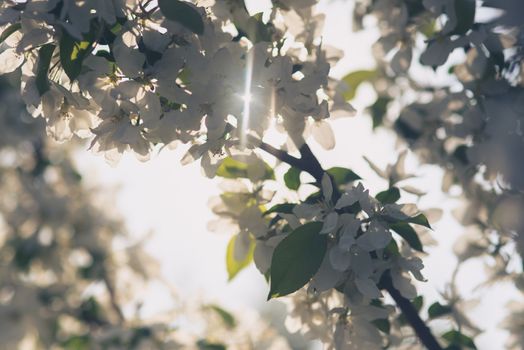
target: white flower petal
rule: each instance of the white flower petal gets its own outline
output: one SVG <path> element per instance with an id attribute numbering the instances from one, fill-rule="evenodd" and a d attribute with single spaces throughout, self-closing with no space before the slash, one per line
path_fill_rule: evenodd
<path id="1" fill-rule="evenodd" d="M 10 73 L 17 69 L 23 62 L 24 58 L 23 54 L 19 54 L 13 49 L 8 49 L 0 53 L 0 75 Z"/>
<path id="2" fill-rule="evenodd" d="M 408 299 L 413 299 L 417 296 L 417 292 L 415 286 L 411 283 L 410 279 L 404 276 L 398 271 L 392 271 L 391 273 L 393 285 L 401 294 L 403 296 Z"/>
<path id="3" fill-rule="evenodd" d="M 313 123 L 312 130 L 312 134 L 316 142 L 317 142 L 326 150 L 332 150 L 335 146 L 335 139 L 333 131 L 329 123 L 325 121 L 321 120 L 322 121 L 317 121 Z"/>
<path id="4" fill-rule="evenodd" d="M 349 206 L 353 205 L 354 203 L 358 201 L 358 197 L 354 196 L 349 195 L 351 194 L 345 193 L 339 198 L 335 206 L 335 209 L 340 209 Z"/>
<path id="5" fill-rule="evenodd" d="M 299 218 L 310 219 L 316 216 L 321 213 L 321 208 L 317 205 L 313 204 L 301 203 L 303 204 L 296 205 L 293 209 L 293 213 Z"/>
<path id="6" fill-rule="evenodd" d="M 347 251 L 342 250 L 337 246 L 335 246 L 330 249 L 329 254 L 329 260 L 334 269 L 340 271 L 345 271 L 349 268 L 351 261 L 351 254 Z"/>
<path id="7" fill-rule="evenodd" d="M 333 185 L 330 176 L 326 173 L 324 173 L 324 174 L 321 181 L 322 192 L 324 196 L 324 198 L 326 202 L 330 202 L 332 197 L 333 191 Z"/>
<path id="8" fill-rule="evenodd" d="M 248 233 L 246 232 L 242 232 L 240 233 L 239 233 L 234 241 L 234 246 L 233 255 L 235 260 L 238 261 L 244 261 L 244 260 L 249 252 L 250 244 L 251 244 L 251 240 Z"/>
<path id="9" fill-rule="evenodd" d="M 355 283 L 359 291 L 365 296 L 373 299 L 382 297 L 382 295 L 375 282 L 369 278 L 355 278 Z"/>
<path id="10" fill-rule="evenodd" d="M 310 283 L 311 287 L 315 289 L 318 292 L 322 292 L 330 289 L 336 286 L 339 281 L 343 275 L 343 273 L 333 268 L 329 256 L 326 256 L 323 261 L 317 273 L 315 274 Z"/>
<path id="11" fill-rule="evenodd" d="M 323 226 L 320 232 L 322 234 L 326 234 L 331 233 L 336 229 L 338 221 L 338 214 L 335 212 L 330 212 L 326 217 L 324 221 Z"/>

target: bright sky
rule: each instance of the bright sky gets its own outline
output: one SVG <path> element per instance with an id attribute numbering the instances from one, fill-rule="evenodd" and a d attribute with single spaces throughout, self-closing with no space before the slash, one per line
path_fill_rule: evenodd
<path id="1" fill-rule="evenodd" d="M 253 266 L 239 274 L 233 282 L 228 283 L 225 265 L 226 243 L 234 232 L 219 234 L 207 232 L 206 224 L 214 217 L 207 205 L 208 198 L 218 194 L 218 180 L 209 180 L 202 175 L 198 163 L 183 167 L 178 162 L 188 147 L 181 147 L 175 151 L 166 150 L 154 155 L 150 161 L 143 164 L 127 154 L 114 169 L 106 164 L 103 158 L 88 152 L 79 152 L 78 166 L 91 185 L 106 187 L 120 185 L 116 200 L 117 205 L 134 237 L 140 237 L 153 230 L 154 235 L 148 238 L 147 251 L 160 261 L 165 278 L 176 286 L 181 297 L 200 296 L 204 299 L 215 301 L 233 310 L 256 308 L 264 311 L 270 308 L 282 309 L 278 301 L 265 302 L 268 288 L 263 278 Z M 396 159 L 395 138 L 384 130 L 371 131 L 371 119 L 363 113 L 363 107 L 373 101 L 373 92 L 370 87 L 362 86 L 354 104 L 359 112 L 356 117 L 333 120 L 332 125 L 338 141 L 335 150 L 327 152 L 312 143 L 312 148 L 325 167 L 342 166 L 351 168 L 367 180 L 366 185 L 374 194 L 384 189 L 386 184 L 373 173 L 361 156 L 365 155 L 383 167 Z M 425 275 L 430 281 L 421 285 L 420 289 L 428 297 L 426 306 L 438 299 L 456 264 L 452 251 L 452 244 L 464 229 L 452 219 L 449 210 L 457 203 L 440 193 L 442 171 L 434 167 L 417 165 L 412 155 L 408 160 L 408 169 L 422 176 L 415 184 L 430 193 L 418 204 L 422 209 L 434 206 L 448 209 L 443 219 L 434 226 L 433 237 L 438 240 L 440 246 L 427 250 L 432 253 L 425 261 Z M 322 1 L 319 9 L 327 15 L 324 42 L 345 50 L 346 57 L 333 70 L 333 75 L 339 77 L 353 70 L 372 68 L 373 62 L 370 52 L 370 46 L 376 37 L 374 33 L 351 34 L 351 7 L 349 1 Z M 501 350 L 506 334 L 495 328 L 505 314 L 504 304 L 517 295 L 512 288 L 503 285 L 488 292 L 482 291 L 471 294 L 470 289 L 482 280 L 483 270 L 481 264 L 468 262 L 458 277 L 462 290 L 481 299 L 481 305 L 472 313 L 474 321 L 488 332 L 476 339 L 479 350 Z M 150 312 L 163 309 L 171 304 L 169 296 L 153 290 L 148 306 Z M 263 7 L 264 0 L 254 4 Z"/>

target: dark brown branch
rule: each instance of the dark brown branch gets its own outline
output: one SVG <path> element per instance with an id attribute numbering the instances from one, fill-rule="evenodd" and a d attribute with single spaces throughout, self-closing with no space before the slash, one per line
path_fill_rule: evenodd
<path id="1" fill-rule="evenodd" d="M 304 165 L 303 170 L 311 174 L 315 178 L 318 183 L 321 183 L 322 178 L 324 174 L 324 171 L 321 165 L 309 147 L 305 142 L 300 149 L 301 161 Z"/>
<path id="2" fill-rule="evenodd" d="M 429 350 L 442 350 L 442 348 L 425 323 L 419 316 L 418 312 L 410 301 L 401 295 L 399 291 L 393 286 L 391 278 L 387 271 L 381 279 L 380 287 L 388 291 L 388 292 L 395 301 L 397 305 L 406 319 L 412 327 L 423 345 Z"/>
<path id="3" fill-rule="evenodd" d="M 380 282 L 379 287 L 388 291 L 417 335 L 423 345 L 429 350 L 442 350 L 442 348 L 425 323 L 419 316 L 417 311 L 410 301 L 401 295 L 399 291 L 393 286 L 389 273 L 385 273 Z M 281 161 L 308 173 L 314 177 L 320 185 L 324 171 L 321 165 L 306 143 L 300 149 L 301 158 L 297 158 L 290 155 L 286 152 L 278 149 L 261 141 L 259 148 L 274 156 Z M 338 189 L 334 188 L 335 192 Z"/>
<path id="4" fill-rule="evenodd" d="M 314 177 L 320 185 L 324 171 L 321 165 L 316 158 L 307 144 L 304 144 L 299 150 L 302 158 L 297 158 L 282 150 L 276 148 L 264 142 L 260 142 L 258 147 L 263 150 L 272 155 L 279 160 L 292 166 L 308 173 Z"/>
<path id="5" fill-rule="evenodd" d="M 276 148 L 266 143 L 262 142 L 261 142 L 258 147 L 263 150 L 272 155 L 279 160 L 290 165 L 299 169 L 302 169 L 303 165 L 301 159 L 295 157 L 282 150 Z"/>

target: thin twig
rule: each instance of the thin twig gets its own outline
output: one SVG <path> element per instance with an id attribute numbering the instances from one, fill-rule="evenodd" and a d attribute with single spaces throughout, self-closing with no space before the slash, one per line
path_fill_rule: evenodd
<path id="1" fill-rule="evenodd" d="M 104 278 L 103 279 L 110 298 L 110 303 L 118 318 L 121 324 L 125 322 L 125 318 L 121 309 L 117 301 L 117 299 L 116 292 L 112 283 L 107 275 L 108 274 L 104 274 Z"/>

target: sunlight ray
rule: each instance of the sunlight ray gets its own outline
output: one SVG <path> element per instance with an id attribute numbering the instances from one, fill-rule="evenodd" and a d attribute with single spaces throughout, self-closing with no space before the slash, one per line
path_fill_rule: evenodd
<path id="1" fill-rule="evenodd" d="M 245 78 L 244 93 L 242 97 L 244 103 L 243 108 L 241 123 L 240 122 L 241 127 L 240 142 L 242 147 L 245 147 L 247 142 L 247 134 L 248 128 L 250 121 L 250 112 L 252 99 L 251 88 L 252 83 L 253 63 L 254 55 L 250 52 L 246 57 Z"/>

